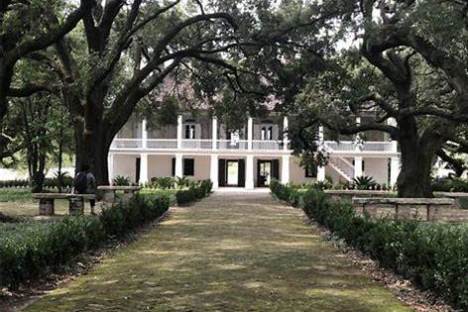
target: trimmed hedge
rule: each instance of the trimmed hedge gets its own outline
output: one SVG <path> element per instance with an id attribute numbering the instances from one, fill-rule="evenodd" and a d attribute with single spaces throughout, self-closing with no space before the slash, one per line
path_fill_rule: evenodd
<path id="1" fill-rule="evenodd" d="M 0 188 L 29 188 L 30 186 L 30 181 L 27 179 L 18 179 L 16 180 L 0 180 Z M 56 178 L 45 178 L 44 181 L 43 187 L 46 188 L 56 188 L 58 185 L 58 179 Z M 71 188 L 73 185 L 73 178 L 72 178 L 68 176 L 65 176 L 61 179 L 63 179 L 62 183 L 64 188 Z"/>
<path id="2" fill-rule="evenodd" d="M 36 222 L 9 224 L 0 224 L 0 286 L 15 289 L 23 282 L 42 276 L 48 272 L 57 270 L 60 266 L 68 262 L 80 253 L 97 248 L 108 239 L 120 238 L 143 224 L 153 221 L 165 213 L 169 207 L 169 198 L 165 196 L 159 197 L 147 195 L 137 195 L 126 204 L 121 203 L 103 210 L 102 214 L 98 217 L 93 216 L 67 217 L 57 222 Z"/>
<path id="3" fill-rule="evenodd" d="M 177 204 L 182 206 L 192 202 L 203 198 L 207 196 L 211 193 L 213 185 L 210 180 L 204 180 L 197 182 L 193 182 L 189 188 L 185 190 L 181 190 L 176 193 L 176 198 Z"/>
<path id="4" fill-rule="evenodd" d="M 456 308 L 468 311 L 468 225 L 438 224 L 407 221 L 376 220 L 357 215 L 351 204 L 344 202 L 332 202 L 325 193 L 316 189 L 310 189 L 302 194 L 301 207 L 308 217 L 327 227 L 338 237 L 343 239 L 348 244 L 360 250 L 374 259 L 378 260 L 382 266 L 393 270 L 399 274 L 414 281 L 420 288 L 430 290 L 443 297 Z"/>

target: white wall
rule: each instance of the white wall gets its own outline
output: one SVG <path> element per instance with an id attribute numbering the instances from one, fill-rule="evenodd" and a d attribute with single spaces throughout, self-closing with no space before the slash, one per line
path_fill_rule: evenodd
<path id="1" fill-rule="evenodd" d="M 388 184 L 388 159 L 386 158 L 364 158 L 365 168 L 364 174 L 373 177 L 376 182 L 380 184 Z"/>
<path id="2" fill-rule="evenodd" d="M 313 178 L 306 178 L 305 174 L 305 170 L 304 168 L 300 166 L 300 159 L 292 156 L 290 159 L 290 182 L 295 184 L 308 183 L 314 182 L 317 179 Z"/>
<path id="3" fill-rule="evenodd" d="M 114 155 L 114 177 L 117 176 L 122 176 L 129 177 L 133 183 L 136 179 L 136 158 L 140 156 L 134 155 Z"/>
<path id="4" fill-rule="evenodd" d="M 210 157 L 206 156 L 198 156 L 194 157 L 186 156 L 186 158 L 193 158 L 195 167 L 194 170 L 194 175 L 193 179 L 197 180 L 201 180 L 210 179 Z"/>
<path id="5" fill-rule="evenodd" d="M 148 158 L 148 176 L 150 180 L 154 177 L 168 177 L 172 176 L 172 159 L 173 157 L 169 155 L 150 155 Z"/>

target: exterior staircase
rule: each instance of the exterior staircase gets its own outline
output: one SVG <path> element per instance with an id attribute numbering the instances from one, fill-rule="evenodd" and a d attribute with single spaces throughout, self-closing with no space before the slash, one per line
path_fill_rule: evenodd
<path id="1" fill-rule="evenodd" d="M 345 159 L 346 158 L 333 156 L 329 158 L 329 160 L 328 165 L 331 167 L 347 181 L 351 182 L 353 180 L 354 176 L 354 167 L 352 163 Z"/>
<path id="2" fill-rule="evenodd" d="M 353 180 L 354 176 L 354 167 L 353 163 L 349 161 L 345 158 L 340 156 L 334 155 L 333 150 L 334 152 L 333 148 L 325 144 L 324 146 L 323 144 L 324 151 L 325 151 L 330 155 L 328 165 L 332 168 L 341 176 L 347 181 L 351 182 Z"/>

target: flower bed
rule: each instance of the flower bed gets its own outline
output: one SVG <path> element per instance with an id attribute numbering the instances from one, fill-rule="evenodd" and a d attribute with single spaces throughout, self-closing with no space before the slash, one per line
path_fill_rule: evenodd
<path id="1" fill-rule="evenodd" d="M 457 225 L 403 221 L 375 220 L 357 215 L 351 204 L 344 202 L 333 202 L 323 191 L 312 188 L 305 191 L 298 192 L 293 187 L 272 185 L 271 190 L 274 196 L 292 203 L 302 208 L 308 217 L 315 220 L 328 228 L 338 237 L 342 239 L 348 244 L 360 250 L 374 259 L 378 260 L 380 264 L 413 281 L 423 289 L 431 290 L 436 294 L 442 296 L 455 307 L 464 310 L 468 310 L 468 225 Z"/>
<path id="2" fill-rule="evenodd" d="M 67 217 L 60 221 L 52 222 L 30 222 L 10 224 L 0 224 L 0 286 L 15 289 L 23 282 L 42 276 L 47 273 L 55 270 L 82 252 L 94 249 L 100 246 L 107 240 L 121 237 L 144 224 L 155 220 L 166 212 L 169 207 L 169 198 L 165 196 L 137 195 L 126 204 L 122 203 L 104 209 L 100 216 Z"/>

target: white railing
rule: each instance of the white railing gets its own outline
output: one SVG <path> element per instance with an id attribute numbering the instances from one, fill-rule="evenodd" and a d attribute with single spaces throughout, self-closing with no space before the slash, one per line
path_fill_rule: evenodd
<path id="1" fill-rule="evenodd" d="M 393 142 L 388 142 L 366 141 L 359 144 L 350 141 L 346 142 L 325 141 L 325 146 L 329 149 L 333 151 L 346 152 L 360 151 L 381 152 L 392 152 L 394 148 Z"/>
<path id="2" fill-rule="evenodd" d="M 355 146 L 354 142 L 343 142 L 329 141 L 325 141 L 325 146 L 329 149 L 333 150 L 334 151 L 354 151 L 356 147 Z"/>
<path id="3" fill-rule="evenodd" d="M 212 140 L 189 139 L 184 139 L 186 140 L 182 140 L 182 148 L 185 149 L 212 149 Z"/>
<path id="4" fill-rule="evenodd" d="M 248 148 L 248 141 L 246 140 L 233 141 L 229 140 L 218 140 L 217 144 L 217 148 L 220 150 L 247 150 Z"/>
<path id="5" fill-rule="evenodd" d="M 255 150 L 282 150 L 283 148 L 283 141 L 265 140 L 253 140 L 252 143 L 252 148 Z"/>
<path id="6" fill-rule="evenodd" d="M 177 139 L 148 139 L 147 142 L 147 148 L 150 149 L 177 149 Z"/>
<path id="7" fill-rule="evenodd" d="M 111 148 L 116 149 L 139 149 L 143 148 L 143 143 L 142 139 L 114 139 L 114 141 L 112 143 Z"/>

